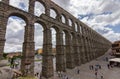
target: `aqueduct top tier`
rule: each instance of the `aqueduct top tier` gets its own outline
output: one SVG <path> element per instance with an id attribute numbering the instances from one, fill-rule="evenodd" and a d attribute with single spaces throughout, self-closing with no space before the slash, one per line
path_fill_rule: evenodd
<path id="1" fill-rule="evenodd" d="M 32 19 L 32 23 L 38 22 L 45 23 L 44 20 L 46 20 L 50 22 L 51 24 L 55 26 L 61 30 L 65 30 L 76 33 L 83 35 L 83 34 L 87 35 L 90 34 L 94 37 L 93 38 L 97 36 L 104 39 L 105 41 L 105 38 L 100 35 L 85 24 L 80 21 L 80 20 L 75 18 L 75 17 L 66 11 L 62 8 L 60 7 L 56 4 L 50 0 L 29 0 L 29 8 L 28 12 L 26 12 L 16 8 L 9 5 L 7 4 L 9 4 L 9 0 L 2 0 L 2 2 L 0 6 L 1 6 L 0 8 L 1 12 L 2 12 L 4 13 L 0 16 L 5 16 L 7 19 L 9 16 L 16 15 L 14 16 L 19 16 L 24 19 L 27 23 L 28 24 Z M 35 1 L 37 1 L 43 4 L 45 8 L 45 14 L 44 14 L 39 17 L 34 15 L 34 11 Z M 56 12 L 57 16 L 54 18 L 50 17 L 50 10 L 52 9 Z M 65 19 L 65 23 L 62 22 L 62 17 L 63 15 Z M 46 28 L 50 28 L 51 26 L 46 27 L 48 26 L 44 27 Z M 72 25 L 70 25 L 70 24 L 70 19 L 72 23 Z M 2 6 L 4 5 L 5 7 Z M 4 12 L 5 10 L 5 14 Z M 106 41 L 108 41 L 107 39 Z"/>

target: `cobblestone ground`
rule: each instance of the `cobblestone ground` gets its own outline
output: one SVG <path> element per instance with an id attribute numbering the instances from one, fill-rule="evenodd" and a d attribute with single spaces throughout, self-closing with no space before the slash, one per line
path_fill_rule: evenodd
<path id="1" fill-rule="evenodd" d="M 115 67 L 108 69 L 107 64 L 109 63 L 106 61 L 105 60 L 106 57 L 111 58 L 113 58 L 108 54 L 112 51 L 110 49 L 106 54 L 98 58 L 97 59 L 85 64 L 82 64 L 82 65 L 71 70 L 72 69 L 67 69 L 67 72 L 66 73 L 62 73 L 63 77 L 58 77 L 58 75 L 55 71 L 55 75 L 54 78 L 49 78 L 52 79 L 67 79 L 66 77 L 68 77 L 68 79 L 97 79 L 101 79 L 101 75 L 102 77 L 103 75 L 104 79 L 120 79 L 120 74 L 119 76 L 120 71 L 120 67 Z M 95 66 L 93 67 L 95 68 L 97 64 L 101 65 L 101 69 L 98 70 L 98 74 L 96 78 L 95 74 L 95 70 L 90 70 L 89 67 L 91 65 Z M 35 74 L 37 72 L 41 72 L 41 62 L 35 62 Z M 79 75 L 77 72 L 78 68 L 80 70 Z M 55 63 L 54 65 L 55 68 Z M 46 78 L 41 78 L 44 79 Z M 55 62 L 55 60 L 53 61 Z"/>
<path id="2" fill-rule="evenodd" d="M 82 64 L 82 65 L 71 70 L 72 69 L 67 69 L 67 72 L 66 73 L 62 73 L 63 77 L 58 77 L 58 75 L 55 71 L 55 74 L 54 78 L 49 78 L 52 79 L 67 79 L 68 76 L 68 79 L 101 79 L 101 76 L 105 77 L 102 79 L 120 79 L 120 74 L 119 76 L 120 71 L 120 67 L 115 67 L 108 69 L 108 68 L 107 64 L 110 63 L 105 60 L 107 58 L 105 57 L 110 58 L 114 58 L 108 54 L 111 53 L 111 50 L 108 50 L 105 55 L 102 56 L 88 63 L 84 64 Z M 95 70 L 90 70 L 89 67 L 91 65 L 95 66 L 93 67 L 95 68 L 97 64 L 101 65 L 101 69 L 98 69 L 98 73 L 96 78 L 95 74 Z M 77 71 L 79 68 L 80 72 L 78 75 Z M 43 79 L 45 79 L 44 77 Z M 36 69 L 37 71 L 37 68 Z"/>
<path id="3" fill-rule="evenodd" d="M 108 50 L 108 51 L 105 55 L 98 58 L 97 59 L 85 64 L 81 65 L 81 66 L 71 70 L 67 70 L 67 73 L 63 73 L 66 74 L 68 77 L 68 79 L 101 79 L 101 76 L 105 77 L 102 79 L 120 79 L 120 73 L 119 75 L 120 71 L 120 67 L 115 67 L 108 69 L 108 65 L 107 67 L 108 62 L 106 61 L 105 60 L 106 57 L 111 58 L 113 58 L 108 54 L 112 51 L 110 50 Z M 97 64 L 101 65 L 101 69 L 98 70 L 98 74 L 96 78 L 95 74 L 95 70 L 90 70 L 89 67 L 90 65 L 94 65 L 94 68 L 96 64 Z M 65 79 L 67 78 L 62 78 L 56 77 L 53 79 Z M 78 75 L 77 72 L 78 68 L 80 71 L 80 72 Z"/>
<path id="4" fill-rule="evenodd" d="M 12 69 L 8 67 L 3 67 L 7 65 L 8 61 L 7 60 L 3 60 L 1 61 L 0 62 L 0 79 L 11 79 L 13 74 Z"/>

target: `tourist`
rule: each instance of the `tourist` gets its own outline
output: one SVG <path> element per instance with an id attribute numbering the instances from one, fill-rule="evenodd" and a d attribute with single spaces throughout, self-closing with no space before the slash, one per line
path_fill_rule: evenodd
<path id="1" fill-rule="evenodd" d="M 104 79 L 103 75 L 102 77 L 101 75 L 101 79 Z"/>
<path id="2" fill-rule="evenodd" d="M 37 71 L 36 75 L 38 78 L 39 73 Z"/>
<path id="3" fill-rule="evenodd" d="M 101 69 L 101 65 L 99 65 L 99 69 Z"/>
<path id="4" fill-rule="evenodd" d="M 108 69 L 110 69 L 110 65 L 108 63 L 107 65 Z"/>
<path id="5" fill-rule="evenodd" d="M 92 71 L 94 68 L 94 66 L 92 64 L 91 67 Z"/>
<path id="6" fill-rule="evenodd" d="M 110 65 L 111 68 L 115 67 L 113 66 L 115 65 Z"/>
<path id="7" fill-rule="evenodd" d="M 42 79 L 42 76 L 40 74 L 40 79 Z"/>
<path id="8" fill-rule="evenodd" d="M 99 64 L 94 65 L 97 67 L 95 68 L 99 68 Z"/>
<path id="9" fill-rule="evenodd" d="M 94 66 L 93 65 L 89 65 L 89 69 L 92 70 L 94 69 Z"/>
<path id="10" fill-rule="evenodd" d="M 108 57 L 105 58 L 108 63 Z"/>
<path id="11" fill-rule="evenodd" d="M 77 71 L 77 74 L 81 73 L 80 72 L 79 68 Z"/>
<path id="12" fill-rule="evenodd" d="M 35 76 L 37 75 L 35 74 L 34 74 Z"/>
<path id="13" fill-rule="evenodd" d="M 97 71 L 95 71 L 95 75 L 97 78 Z"/>

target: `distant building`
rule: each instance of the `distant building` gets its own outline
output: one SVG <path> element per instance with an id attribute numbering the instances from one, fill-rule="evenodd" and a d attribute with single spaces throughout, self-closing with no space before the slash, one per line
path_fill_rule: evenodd
<path id="1" fill-rule="evenodd" d="M 35 52 L 38 54 L 42 54 L 43 52 L 42 48 L 39 49 Z M 53 55 L 56 55 L 56 48 L 53 48 L 52 51 Z"/>
<path id="2" fill-rule="evenodd" d="M 15 56 L 22 56 L 22 53 L 20 52 L 9 52 L 11 53 L 7 53 L 7 58 L 11 58 Z M 41 48 L 35 51 L 37 52 L 34 53 L 38 54 L 42 54 L 43 52 L 42 48 Z M 56 48 L 54 48 L 52 49 L 53 55 L 56 55 Z"/>
<path id="3" fill-rule="evenodd" d="M 7 53 L 7 58 L 11 58 L 15 56 L 21 56 L 23 54 L 20 52 L 10 52 L 12 53 Z"/>
<path id="4" fill-rule="evenodd" d="M 115 41 L 112 45 L 112 54 L 116 56 L 116 57 L 120 57 L 120 39 L 119 41 Z"/>

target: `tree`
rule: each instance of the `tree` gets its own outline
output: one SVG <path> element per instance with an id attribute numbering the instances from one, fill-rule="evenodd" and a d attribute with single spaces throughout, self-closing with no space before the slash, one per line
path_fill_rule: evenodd
<path id="1" fill-rule="evenodd" d="M 7 53 L 3 53 L 3 57 L 6 59 L 8 54 Z"/>

